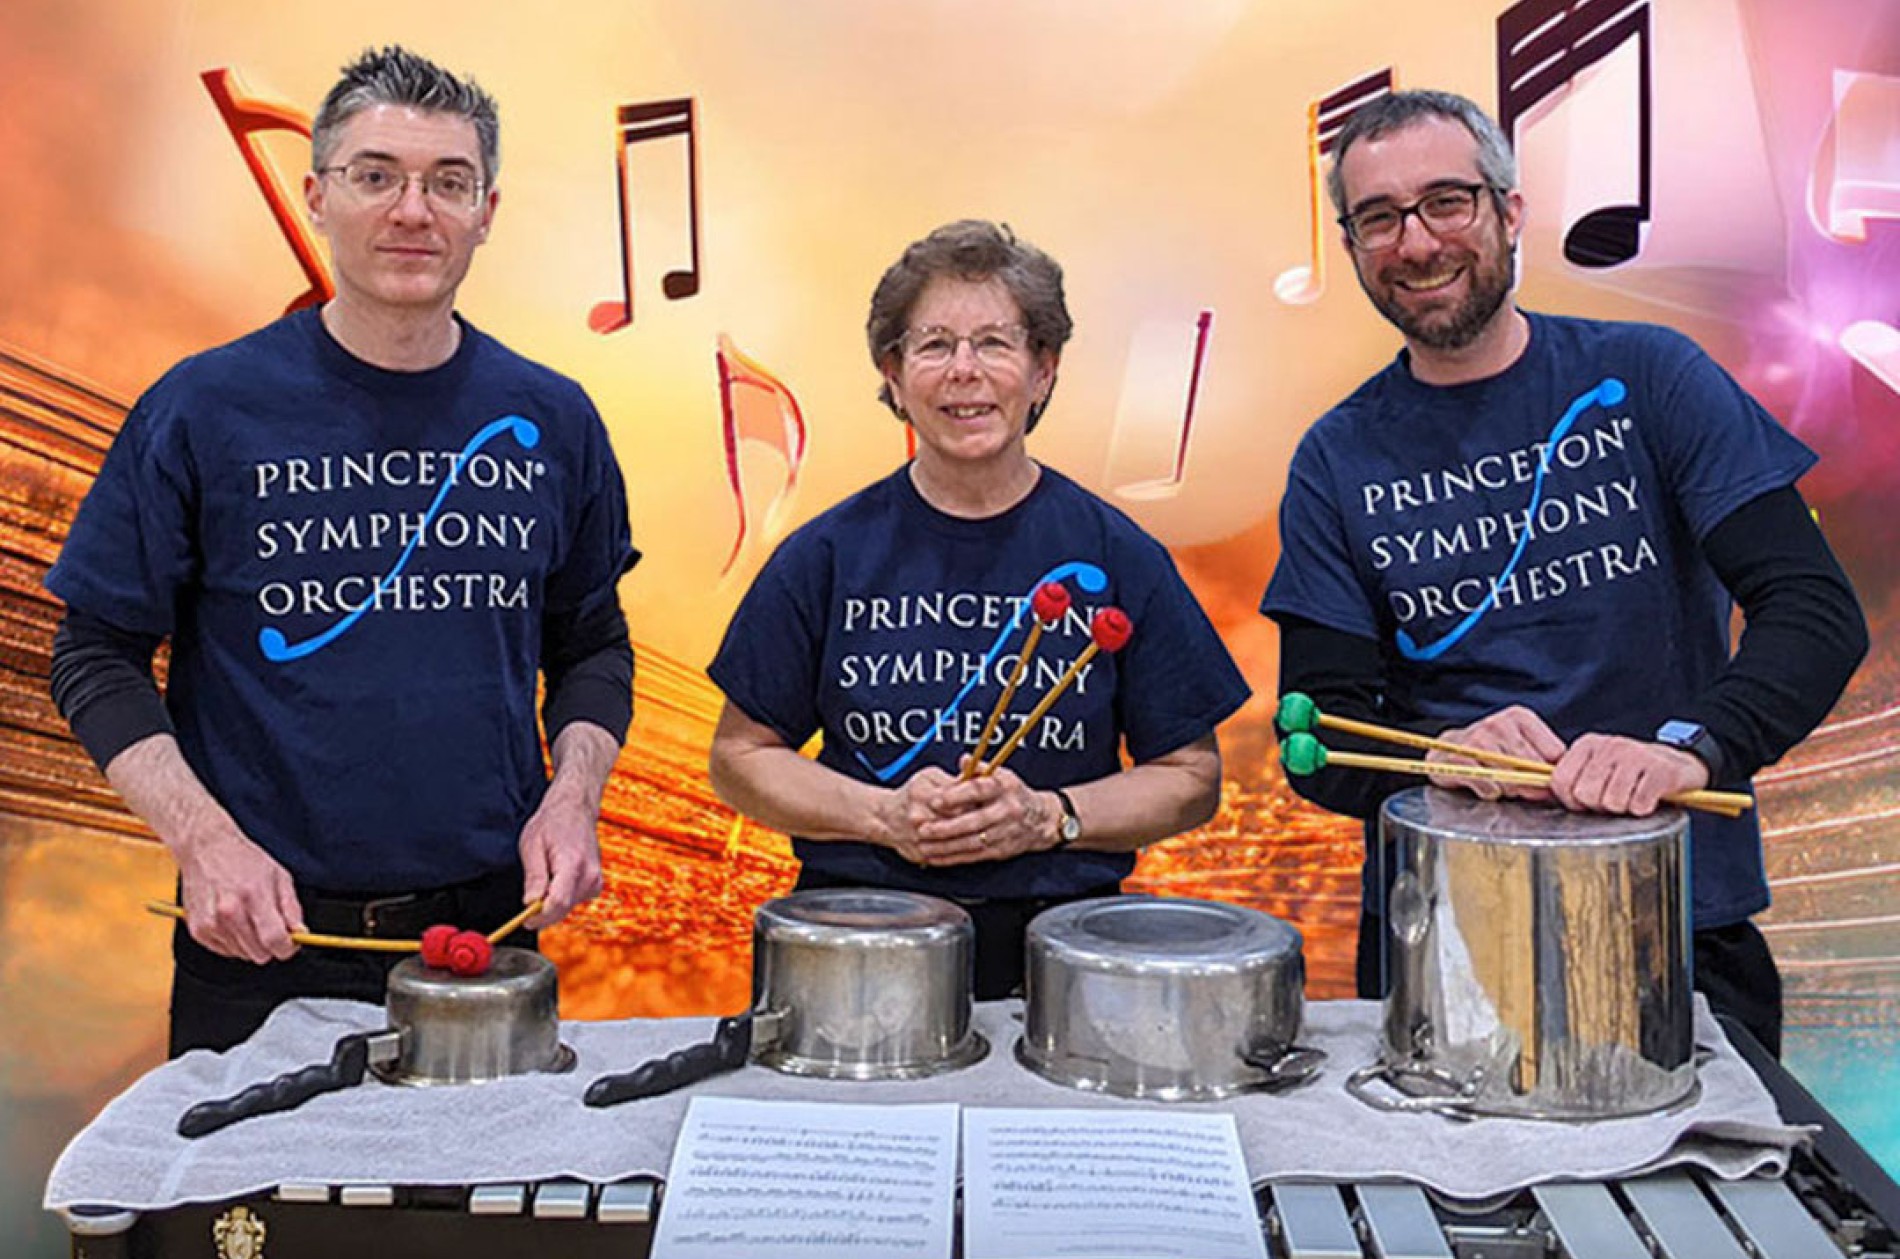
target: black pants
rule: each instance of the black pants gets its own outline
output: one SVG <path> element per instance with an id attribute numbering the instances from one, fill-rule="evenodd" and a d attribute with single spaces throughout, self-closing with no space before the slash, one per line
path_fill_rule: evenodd
<path id="1" fill-rule="evenodd" d="M 1704 993 L 1714 1013 L 1727 1015 L 1744 1025 L 1771 1055 L 1779 1059 L 1783 1018 L 1781 977 L 1765 938 L 1752 922 L 1747 920 L 1728 926 L 1693 932 L 1693 989 Z M 1382 999 L 1386 988 L 1380 962 L 1385 919 L 1362 909 L 1356 963 L 1357 992 L 1361 998 Z"/>
<path id="2" fill-rule="evenodd" d="M 1073 895 L 1035 898 L 968 898 L 931 893 L 960 906 L 972 917 L 975 944 L 974 999 L 993 1000 L 1022 995 L 1025 964 L 1025 933 L 1030 920 L 1048 908 L 1071 902 L 1120 894 L 1119 881 Z M 794 890 L 863 886 L 859 884 L 802 868 Z"/>
<path id="3" fill-rule="evenodd" d="M 192 1049 L 226 1050 L 250 1037 L 280 1003 L 299 997 L 341 998 L 383 1004 L 388 970 L 409 955 L 318 947 L 302 947 L 289 959 L 259 965 L 213 953 L 193 940 L 181 921 L 173 934 L 174 979 L 171 997 L 170 1056 L 176 1057 Z M 365 898 L 298 889 L 307 927 L 315 933 L 390 939 L 417 939 L 428 926 L 443 922 L 488 933 L 522 909 L 522 873 L 517 867 L 464 883 L 430 891 Z M 536 948 L 535 933 L 519 930 L 504 941 L 505 945 Z"/>

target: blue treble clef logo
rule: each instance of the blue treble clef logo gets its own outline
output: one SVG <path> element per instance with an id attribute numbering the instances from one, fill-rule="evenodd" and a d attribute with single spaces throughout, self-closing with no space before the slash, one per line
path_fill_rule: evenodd
<path id="1" fill-rule="evenodd" d="M 979 683 L 992 672 L 994 664 L 1030 612 L 1033 594 L 1044 584 L 1072 578 L 1082 591 L 1089 594 L 1099 594 L 1107 589 L 1108 579 L 1103 569 L 1085 562 L 1072 561 L 1058 565 L 1036 579 L 1022 596 L 1015 614 L 999 631 L 983 658 L 981 666 L 958 691 L 931 730 L 917 740 L 902 754 L 884 767 L 875 766 L 860 752 L 853 752 L 857 759 L 880 782 L 888 782 L 904 770 L 936 740 L 936 728 L 943 720 L 956 714 Z"/>
<path id="2" fill-rule="evenodd" d="M 468 461 L 488 443 L 504 432 L 511 433 L 523 449 L 530 450 L 538 445 L 541 434 L 535 422 L 519 415 L 508 415 L 492 421 L 472 436 L 458 455 L 418 528 L 387 573 L 378 581 L 375 591 L 328 629 L 299 643 L 291 644 L 277 627 L 261 628 L 258 639 L 260 649 L 268 660 L 278 663 L 294 661 L 320 651 L 349 630 L 381 596 L 389 590 L 403 571 L 420 540 L 434 521 Z"/>
<path id="3" fill-rule="evenodd" d="M 1430 661 L 1440 657 L 1471 631 L 1496 603 L 1498 586 L 1510 578 L 1526 550 L 1531 534 L 1528 522 L 1533 521 L 1541 504 L 1548 463 L 1548 452 L 1564 438 L 1584 412 L 1593 406 L 1610 407 L 1622 402 L 1627 395 L 1627 386 L 1619 379 L 1607 376 L 1594 387 L 1574 399 L 1544 442 L 1545 454 L 1540 456 L 1526 513 L 1527 526 L 1520 535 L 1512 553 L 1482 601 L 1445 635 L 1422 647 L 1402 628 L 1396 634 L 1396 644 L 1402 656 L 1410 660 Z"/>

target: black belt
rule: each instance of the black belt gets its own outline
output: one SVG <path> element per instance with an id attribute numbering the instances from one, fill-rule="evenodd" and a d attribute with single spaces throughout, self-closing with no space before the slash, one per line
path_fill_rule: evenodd
<path id="1" fill-rule="evenodd" d="M 416 939 L 431 925 L 445 923 L 486 932 L 499 926 L 521 909 L 522 872 L 517 868 L 499 871 L 465 883 L 430 890 L 357 896 L 300 888 L 298 894 L 306 926 L 314 933 L 375 938 Z"/>

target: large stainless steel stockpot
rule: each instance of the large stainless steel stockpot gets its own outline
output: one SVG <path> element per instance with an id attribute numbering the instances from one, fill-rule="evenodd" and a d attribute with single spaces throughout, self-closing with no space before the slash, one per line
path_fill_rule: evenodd
<path id="1" fill-rule="evenodd" d="M 1294 1045 L 1302 1024 L 1304 968 L 1301 935 L 1291 925 L 1258 911 L 1212 901 L 1135 895 L 1074 902 L 1049 909 L 1032 920 L 1027 932 L 1025 1033 L 1017 1045 L 1018 1058 L 1030 1069 L 1060 1084 L 1119 1096 L 1168 1100 L 1203 1100 L 1303 1081 L 1318 1068 L 1320 1054 Z"/>
<path id="2" fill-rule="evenodd" d="M 1620 1117 L 1665 1109 L 1691 1100 L 1697 1089 L 1693 1028 L 1686 818 L 1672 809 L 1644 819 L 1573 813 L 1555 807 L 1483 800 L 1427 786 L 1402 792 L 1384 803 L 1380 831 L 1394 871 L 1387 909 L 1388 966 L 1394 984 L 1386 1000 L 1381 1062 L 1356 1074 L 1350 1086 L 1363 1099 L 1385 1107 L 1578 1120 Z M 1395 1101 L 1373 1085 L 1379 1080 L 1405 1095 Z"/>
<path id="3" fill-rule="evenodd" d="M 879 889 L 814 889 L 766 902 L 754 915 L 753 1060 L 790 1074 L 861 1079 L 913 1078 L 958 1068 L 984 1057 L 988 1044 L 971 1026 L 975 932 L 968 914 L 955 904 L 919 893 Z"/>

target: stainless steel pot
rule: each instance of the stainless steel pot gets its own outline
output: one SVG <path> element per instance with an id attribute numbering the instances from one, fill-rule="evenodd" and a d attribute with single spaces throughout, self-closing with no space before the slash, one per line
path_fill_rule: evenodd
<path id="1" fill-rule="evenodd" d="M 392 1028 L 399 1034 L 400 1048 L 393 1057 L 371 1057 L 370 1070 L 385 1082 L 412 1085 L 454 1084 L 485 1081 L 529 1073 L 566 1071 L 573 1066 L 576 1055 L 559 1041 L 558 991 L 555 965 L 539 953 L 511 947 L 495 948 L 489 971 L 479 977 L 463 977 L 425 965 L 418 956 L 406 959 L 392 969 L 387 982 L 386 1003 Z"/>
<path id="2" fill-rule="evenodd" d="M 747 1013 L 721 1019 L 712 1039 L 592 1081 L 584 1096 L 587 1105 L 601 1107 L 662 1094 L 753 1061 L 789 1074 L 855 1079 L 906 1079 L 933 1075 L 975 1063 L 989 1051 L 987 1042 L 972 1026 L 974 928 L 966 911 L 948 901 L 914 892 L 878 889 L 813 889 L 767 902 L 755 912 L 753 1006 Z"/>
<path id="3" fill-rule="evenodd" d="M 1019 1060 L 1043 1077 L 1078 1089 L 1156 1100 L 1205 1100 L 1301 1082 L 1318 1070 L 1321 1053 L 1294 1045 L 1302 1024 L 1304 970 L 1301 934 L 1289 924 L 1261 912 L 1217 902 L 1148 896 L 1123 896 L 1064 904 L 1036 916 L 1027 932 L 1025 1033 L 1016 1046 Z"/>
<path id="4" fill-rule="evenodd" d="M 1571 813 L 1555 807 L 1481 801 L 1463 793 L 1416 787 L 1386 801 L 1380 831 L 1396 865 L 1388 902 L 1386 947 L 1394 984 L 1386 1000 L 1381 1061 L 1356 1073 L 1348 1085 L 1363 1100 L 1384 1108 L 1590 1121 L 1653 1112 L 1691 1101 L 1697 1089 L 1693 1034 L 1686 818 L 1672 809 L 1645 819 Z"/>

